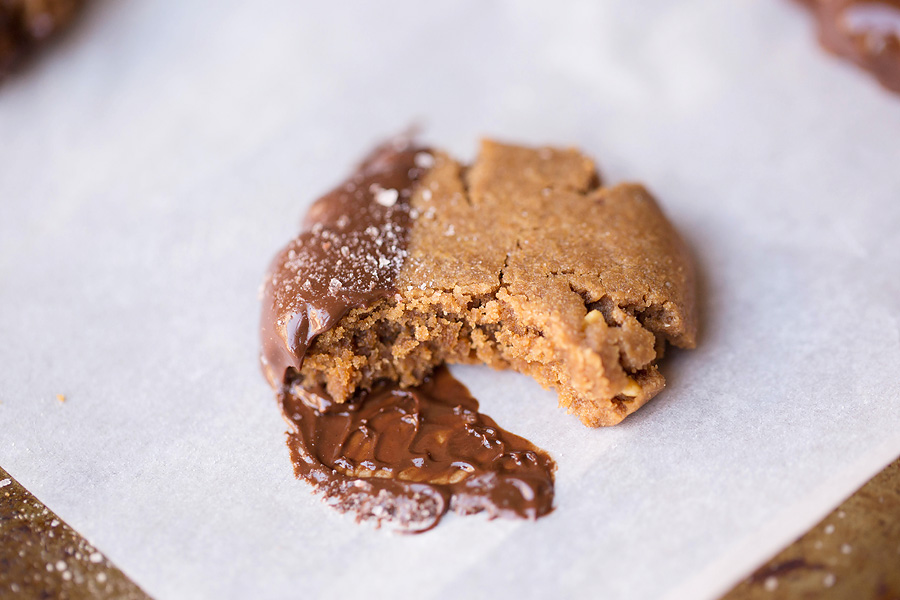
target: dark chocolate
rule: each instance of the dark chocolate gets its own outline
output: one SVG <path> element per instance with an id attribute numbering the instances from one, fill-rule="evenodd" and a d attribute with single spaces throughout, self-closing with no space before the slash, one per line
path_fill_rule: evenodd
<path id="1" fill-rule="evenodd" d="M 801 2 L 812 10 L 817 19 L 820 43 L 828 50 L 849 60 L 873 74 L 884 87 L 900 94 L 900 0 L 804 0 Z"/>
<path id="2" fill-rule="evenodd" d="M 265 283 L 261 328 L 263 349 L 261 359 L 264 372 L 273 387 L 284 382 L 299 369 L 307 349 L 318 335 L 332 327 L 353 308 L 367 306 L 394 293 L 394 280 L 405 259 L 410 226 L 409 201 L 415 183 L 426 171 L 416 166 L 416 156 L 428 150 L 413 146 L 407 139 L 379 146 L 361 165 L 349 180 L 314 203 L 304 222 L 305 230 L 280 252 L 273 262 Z"/>
<path id="3" fill-rule="evenodd" d="M 388 383 L 342 404 L 331 402 L 323 390 L 309 391 L 297 386 L 284 386 L 280 395 L 284 417 L 292 427 L 288 440 L 296 476 L 314 486 L 337 509 L 355 512 L 359 519 L 389 522 L 392 527 L 405 532 L 420 532 L 434 527 L 449 509 L 467 515 L 485 511 L 490 518 L 498 517 L 535 519 L 552 511 L 554 462 L 548 455 L 524 439 L 500 428 L 491 418 L 478 412 L 478 401 L 442 366 L 421 385 L 407 390 Z"/>

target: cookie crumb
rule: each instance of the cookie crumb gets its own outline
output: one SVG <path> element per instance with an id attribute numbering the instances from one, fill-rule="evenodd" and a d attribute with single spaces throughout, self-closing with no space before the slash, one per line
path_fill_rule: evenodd
<path id="1" fill-rule="evenodd" d="M 58 394 L 57 393 L 56 398 L 60 403 L 65 403 L 66 401 L 66 396 L 63 394 Z"/>

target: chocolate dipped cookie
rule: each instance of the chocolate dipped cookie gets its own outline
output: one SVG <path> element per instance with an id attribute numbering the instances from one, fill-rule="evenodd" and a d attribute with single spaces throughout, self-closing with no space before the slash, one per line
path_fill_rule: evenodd
<path id="1" fill-rule="evenodd" d="M 264 372 L 272 385 L 320 389 L 339 404 L 386 381 L 407 388 L 420 384 L 443 363 L 484 363 L 497 369 L 515 369 L 558 391 L 560 405 L 590 426 L 615 425 L 661 391 L 665 381 L 657 366 L 667 344 L 693 348 L 696 332 L 694 271 L 685 245 L 649 192 L 638 183 L 604 187 L 592 161 L 575 149 L 529 148 L 484 140 L 475 163 L 465 166 L 445 153 L 401 139 L 376 149 L 346 182 L 312 205 L 301 233 L 274 260 L 265 281 L 262 332 Z"/>

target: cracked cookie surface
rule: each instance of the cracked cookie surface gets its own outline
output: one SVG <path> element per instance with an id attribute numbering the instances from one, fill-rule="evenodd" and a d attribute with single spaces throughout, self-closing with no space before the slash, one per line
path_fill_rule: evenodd
<path id="1" fill-rule="evenodd" d="M 650 194 L 638 184 L 602 187 L 593 162 L 575 150 L 535 149 L 484 141 L 477 159 L 469 168 L 438 152 L 429 153 L 409 190 L 403 213 L 406 230 L 399 268 L 392 273 L 392 293 L 351 309 L 314 339 L 294 367 L 270 375 L 270 381 L 284 377 L 305 387 L 322 387 L 339 403 L 385 379 L 407 387 L 419 384 L 442 363 L 485 363 L 495 368 L 511 368 L 535 378 L 541 385 L 558 390 L 560 404 L 590 426 L 615 425 L 658 393 L 665 384 L 657 365 L 667 343 L 690 348 L 695 344 L 694 274 L 685 246 Z M 269 289 L 308 282 L 309 266 L 299 265 L 285 276 L 282 262 L 282 276 L 267 280 Z M 292 316 L 275 308 L 281 323 Z"/>

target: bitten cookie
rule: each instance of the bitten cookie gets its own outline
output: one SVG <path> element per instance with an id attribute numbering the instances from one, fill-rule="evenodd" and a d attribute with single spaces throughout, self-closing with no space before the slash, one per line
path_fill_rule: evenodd
<path id="1" fill-rule="evenodd" d="M 559 392 L 560 405 L 590 426 L 615 425 L 656 395 L 665 385 L 657 366 L 667 343 L 686 348 L 694 347 L 696 330 L 694 273 L 686 247 L 649 192 L 635 183 L 603 188 L 593 162 L 575 149 L 523 148 L 486 140 L 475 163 L 466 167 L 444 153 L 399 142 L 378 148 L 348 181 L 316 203 L 307 218 L 306 229 L 277 256 L 266 279 L 262 327 L 264 368 L 272 385 L 293 384 L 324 390 L 339 403 L 385 379 L 413 387 L 442 363 L 484 363 L 498 369 L 512 368 Z"/>

